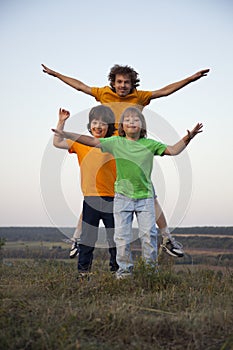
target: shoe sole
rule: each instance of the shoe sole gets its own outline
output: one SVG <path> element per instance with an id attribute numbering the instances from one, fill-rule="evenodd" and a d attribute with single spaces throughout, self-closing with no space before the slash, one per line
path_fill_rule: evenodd
<path id="1" fill-rule="evenodd" d="M 79 252 L 72 255 L 69 255 L 70 259 L 72 259 L 78 256 L 79 254 Z"/>
<path id="2" fill-rule="evenodd" d="M 117 275 L 117 272 L 116 274 L 116 279 L 118 280 L 127 279 L 132 277 L 132 274 L 131 273 L 127 274 Z"/>
<path id="3" fill-rule="evenodd" d="M 79 255 L 79 251 L 77 249 L 74 253 L 73 250 L 71 250 L 70 253 L 70 255 L 69 255 L 71 259 L 72 259 Z"/>

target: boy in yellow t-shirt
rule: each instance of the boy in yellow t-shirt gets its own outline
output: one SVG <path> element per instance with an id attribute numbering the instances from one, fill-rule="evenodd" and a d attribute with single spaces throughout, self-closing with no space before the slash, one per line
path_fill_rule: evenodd
<path id="1" fill-rule="evenodd" d="M 175 82 L 157 90 L 149 91 L 137 90 L 140 80 L 136 71 L 129 66 L 114 65 L 110 70 L 108 77 L 111 86 L 99 87 L 91 87 L 76 79 L 66 76 L 54 71 L 42 64 L 43 70 L 46 73 L 59 79 L 75 89 L 93 97 L 102 104 L 109 106 L 115 114 L 116 124 L 118 124 L 121 115 L 125 109 L 131 106 L 135 106 L 142 111 L 145 106 L 149 104 L 151 100 L 169 95 L 191 83 L 207 75 L 209 69 L 201 70 L 194 74 L 182 80 Z M 169 231 L 165 216 L 155 194 L 154 200 L 156 215 L 156 223 L 159 228 L 163 238 L 162 247 L 164 251 L 173 256 L 178 257 L 182 257 L 184 254 L 182 247 L 172 236 Z"/>
<path id="2" fill-rule="evenodd" d="M 98 149 L 76 143 L 69 139 L 65 140 L 64 138 L 54 135 L 53 143 L 55 147 L 68 150 L 71 153 L 77 154 L 78 161 L 80 168 L 81 182 L 81 186 L 84 198 L 83 203 L 82 231 L 77 249 L 79 250 L 78 265 L 79 276 L 89 273 L 91 269 L 95 244 L 98 238 L 98 230 L 100 219 L 105 225 L 110 256 L 110 270 L 115 271 L 119 268 L 116 259 L 116 249 L 114 239 L 114 222 L 113 211 L 114 185 L 116 177 L 116 168 L 114 158 L 108 153 L 103 153 Z M 98 138 L 111 137 L 115 129 L 114 125 L 115 119 L 112 110 L 108 107 L 100 105 L 91 109 L 89 116 L 89 121 L 88 128 L 93 137 Z M 59 119 L 57 127 L 61 132 L 64 128 L 65 122 L 70 115 L 68 111 L 61 109 L 59 111 Z"/>

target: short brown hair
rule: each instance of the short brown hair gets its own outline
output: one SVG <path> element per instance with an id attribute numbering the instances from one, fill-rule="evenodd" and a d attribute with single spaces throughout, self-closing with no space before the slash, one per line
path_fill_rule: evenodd
<path id="1" fill-rule="evenodd" d="M 126 135 L 124 130 L 123 129 L 123 122 L 125 117 L 130 114 L 133 114 L 138 116 L 142 124 L 142 125 L 139 138 L 143 138 L 147 136 L 147 130 L 145 118 L 141 111 L 135 107 L 129 107 L 125 109 L 121 116 L 118 127 L 118 132 L 119 136 L 125 137 Z"/>

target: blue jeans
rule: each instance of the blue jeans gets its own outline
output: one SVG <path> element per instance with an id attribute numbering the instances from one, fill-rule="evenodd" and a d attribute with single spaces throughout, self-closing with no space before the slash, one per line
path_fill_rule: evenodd
<path id="1" fill-rule="evenodd" d="M 117 253 L 117 262 L 119 266 L 119 272 L 124 271 L 131 271 L 133 267 L 133 263 L 130 245 L 133 240 L 132 228 L 133 216 L 135 214 L 137 219 L 139 232 L 139 236 L 142 246 L 142 256 L 147 263 L 156 263 L 157 255 L 157 233 L 155 221 L 156 221 L 154 203 L 154 198 L 134 199 L 130 198 L 116 192 L 114 200 L 114 210 L 115 230 L 114 239 L 116 243 Z"/>

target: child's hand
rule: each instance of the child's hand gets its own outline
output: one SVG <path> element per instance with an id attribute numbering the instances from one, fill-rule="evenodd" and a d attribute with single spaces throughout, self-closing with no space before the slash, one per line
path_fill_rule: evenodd
<path id="1" fill-rule="evenodd" d="M 55 135 L 60 137 L 64 137 L 64 133 L 63 130 L 53 129 L 54 128 L 50 129 L 53 131 Z"/>
<path id="2" fill-rule="evenodd" d="M 66 121 L 70 116 L 70 112 L 64 109 L 61 109 L 60 107 L 59 112 L 59 121 L 62 122 Z"/>
<path id="3" fill-rule="evenodd" d="M 198 123 L 191 131 L 187 130 L 188 136 L 190 140 L 193 138 L 199 133 L 203 132 L 202 127 L 203 129 L 203 125 L 202 123 Z"/>

